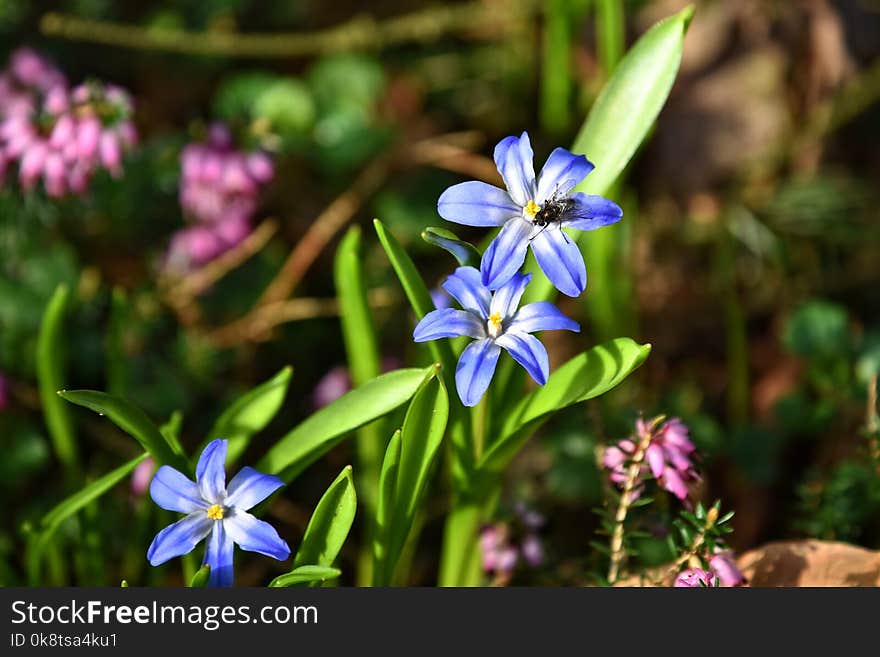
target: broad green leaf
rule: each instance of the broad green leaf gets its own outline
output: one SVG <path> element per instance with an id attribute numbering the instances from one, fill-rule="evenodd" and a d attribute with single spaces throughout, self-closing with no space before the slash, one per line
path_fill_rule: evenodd
<path id="1" fill-rule="evenodd" d="M 375 528 L 373 538 L 373 585 L 379 585 L 391 578 L 385 574 L 385 569 L 388 562 L 388 541 L 395 501 L 395 490 L 401 450 L 401 430 L 397 429 L 394 433 L 387 446 L 380 473 L 377 504 L 375 516 Z"/>
<path id="2" fill-rule="evenodd" d="M 339 569 L 330 567 L 314 565 L 304 565 L 293 569 L 291 572 L 277 577 L 270 582 L 269 587 L 287 587 L 322 582 L 339 577 L 341 573 Z"/>
<path id="3" fill-rule="evenodd" d="M 67 285 L 62 284 L 57 287 L 44 312 L 37 343 L 36 367 L 41 403 L 46 424 L 57 456 L 71 480 L 75 479 L 79 466 L 78 450 L 69 407 L 60 400 L 57 393 L 64 385 L 63 323 L 68 297 Z"/>
<path id="4" fill-rule="evenodd" d="M 216 421 L 202 447 L 213 439 L 225 439 L 229 441 L 227 465 L 233 464 L 246 449 L 252 437 L 267 426 L 280 409 L 286 394 L 292 374 L 292 368 L 287 366 L 270 379 L 252 389 L 237 399 L 224 411 Z"/>
<path id="5" fill-rule="evenodd" d="M 453 232 L 446 229 L 434 227 L 429 227 L 421 233 L 422 239 L 430 244 L 440 247 L 452 254 L 460 266 L 471 266 L 479 268 L 481 259 L 481 256 L 477 249 L 470 243 L 459 239 Z"/>
<path id="6" fill-rule="evenodd" d="M 388 479 L 394 475 L 393 495 L 383 503 L 383 517 L 377 518 L 383 532 L 378 537 L 385 545 L 377 551 L 383 556 L 376 574 L 376 583 L 380 585 L 390 585 L 395 568 L 410 532 L 427 485 L 432 466 L 439 451 L 446 428 L 449 414 L 448 396 L 441 379 L 432 376 L 415 395 L 406 414 L 400 436 L 399 455 L 395 455 L 393 448 L 386 455 L 386 463 L 383 467 L 385 478 L 380 484 L 383 494 L 388 494 L 390 486 Z"/>
<path id="7" fill-rule="evenodd" d="M 37 555 L 41 552 L 43 547 L 60 524 L 108 491 L 133 472 L 140 462 L 146 459 L 150 454 L 142 454 L 137 457 L 113 470 L 78 491 L 56 506 L 44 516 L 40 523 L 40 531 L 36 544 Z"/>
<path id="8" fill-rule="evenodd" d="M 414 397 L 406 414 L 401 431 L 401 444 L 400 459 L 397 473 L 389 547 L 389 581 L 393 574 L 393 569 L 409 534 L 427 485 L 432 466 L 438 454 L 446 428 L 449 415 L 449 403 L 446 389 L 439 376 L 427 380 Z"/>
<path id="9" fill-rule="evenodd" d="M 190 471 L 187 460 L 183 454 L 176 451 L 169 441 L 140 408 L 123 398 L 115 397 L 99 391 L 85 390 L 63 390 L 57 393 L 67 401 L 87 408 L 109 419 L 120 428 L 134 438 L 156 459 L 157 463 L 170 465 L 185 473 Z"/>
<path id="10" fill-rule="evenodd" d="M 640 38 L 620 62 L 594 104 L 572 147 L 572 152 L 585 155 L 596 167 L 575 190 L 600 195 L 606 192 L 626 166 L 651 129 L 670 92 L 680 64 L 685 33 L 694 11 L 690 6 L 680 12 L 659 22 Z M 528 300 L 549 299 L 555 294 L 552 284 L 543 276 L 537 276 L 527 293 Z M 575 230 L 571 237 L 578 241 L 584 233 Z M 530 257 L 530 268 L 534 269 L 534 259 Z"/>
<path id="11" fill-rule="evenodd" d="M 490 446 L 478 467 L 497 471 L 504 467 L 538 426 L 549 414 L 572 405 L 601 395 L 617 385 L 633 371 L 644 362 L 650 352 L 650 344 L 640 345 L 628 338 L 619 338 L 595 347 L 573 358 L 552 373 L 546 384 L 528 395 L 510 411 L 501 427 L 499 439 Z"/>
<path id="12" fill-rule="evenodd" d="M 381 243 L 404 289 L 406 295 L 417 317 L 421 319 L 435 308 L 429 292 L 411 259 L 394 237 L 379 220 L 374 220 L 374 224 Z M 456 367 L 456 359 L 447 340 L 435 340 L 427 343 L 434 359 L 440 362 L 443 367 L 445 377 L 449 383 Z"/>
<path id="13" fill-rule="evenodd" d="M 206 563 L 202 565 L 192 578 L 189 586 L 193 588 L 207 587 L 210 576 L 210 565 Z"/>
<path id="14" fill-rule="evenodd" d="M 679 68 L 686 31 L 695 10 L 690 6 L 680 12 L 659 22 L 640 38 L 620 62 L 594 104 L 572 147 L 573 152 L 585 155 L 596 167 L 577 189 L 592 194 L 602 194 L 617 179 L 650 130 L 667 99 Z"/>
<path id="15" fill-rule="evenodd" d="M 301 544 L 294 559 L 294 569 L 305 564 L 314 564 L 320 566 L 331 566 L 336 559 L 347 537 L 355 517 L 357 501 L 351 466 L 347 466 L 330 486 L 317 505 L 307 527 Z"/>
<path id="16" fill-rule="evenodd" d="M 349 392 L 316 412 L 284 436 L 271 448 L 255 467 L 260 471 L 278 475 L 287 482 L 291 481 L 309 465 L 346 437 L 349 433 L 397 408 L 410 399 L 425 379 L 433 373 L 434 365 L 424 369 L 402 369 L 384 374 Z"/>

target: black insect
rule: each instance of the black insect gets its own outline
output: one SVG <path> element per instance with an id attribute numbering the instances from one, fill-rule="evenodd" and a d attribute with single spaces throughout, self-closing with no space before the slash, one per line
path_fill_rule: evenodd
<path id="1" fill-rule="evenodd" d="M 536 214 L 533 221 L 535 225 L 545 227 L 556 222 L 560 222 L 563 217 L 574 208 L 575 203 L 571 198 L 567 197 L 559 198 L 555 196 L 550 198 Z"/>

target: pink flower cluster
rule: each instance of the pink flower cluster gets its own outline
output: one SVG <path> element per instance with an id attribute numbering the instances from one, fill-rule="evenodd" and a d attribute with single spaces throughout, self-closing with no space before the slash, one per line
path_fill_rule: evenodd
<path id="1" fill-rule="evenodd" d="M 637 449 L 637 445 L 647 437 L 650 441 L 641 464 L 636 486 L 633 490 L 633 499 L 638 498 L 644 486 L 644 482 L 652 476 L 664 488 L 681 500 L 686 500 L 688 496 L 687 482 L 698 480 L 699 476 L 693 463 L 695 447 L 689 438 L 688 428 L 677 418 L 673 418 L 655 427 L 656 422 L 649 422 L 639 419 L 636 424 L 636 435 L 621 441 L 616 445 L 606 449 L 603 456 L 603 465 L 611 471 L 611 479 L 620 486 L 625 482 L 630 462 Z"/>
<path id="2" fill-rule="evenodd" d="M 95 172 L 103 168 L 115 177 L 121 176 L 123 153 L 134 147 L 137 141 L 137 133 L 131 118 L 133 108 L 132 99 L 126 91 L 114 85 L 88 82 L 70 89 L 63 73 L 47 60 L 32 50 L 23 48 L 13 52 L 7 69 L 0 73 L 0 179 L 11 166 L 17 165 L 19 182 L 23 189 L 30 190 L 42 179 L 45 192 L 52 197 L 85 193 Z"/>
<path id="3" fill-rule="evenodd" d="M 737 566 L 732 551 L 717 549 L 710 560 L 708 571 L 701 568 L 690 568 L 680 573 L 676 578 L 674 587 L 713 587 L 719 585 L 723 587 L 734 587 L 741 586 L 746 583 L 746 578 Z"/>
<path id="4" fill-rule="evenodd" d="M 175 235 L 169 249 L 167 265 L 171 270 L 180 272 L 213 259 L 242 241 L 251 232 L 251 222 L 258 206 L 260 189 L 274 178 L 274 167 L 271 158 L 263 151 L 244 152 L 235 148 L 231 132 L 225 124 L 215 123 L 210 127 L 207 140 L 187 145 L 181 153 L 181 182 L 179 200 L 190 225 Z"/>
<path id="5" fill-rule="evenodd" d="M 538 532 L 545 522 L 541 515 L 529 509 L 524 504 L 520 503 L 515 507 L 518 524 L 522 526 L 521 537 L 518 541 L 513 538 L 511 528 L 506 522 L 485 526 L 480 532 L 480 547 L 484 572 L 495 574 L 497 580 L 507 582 L 521 558 L 528 566 L 537 567 L 544 562 L 544 547 Z"/>

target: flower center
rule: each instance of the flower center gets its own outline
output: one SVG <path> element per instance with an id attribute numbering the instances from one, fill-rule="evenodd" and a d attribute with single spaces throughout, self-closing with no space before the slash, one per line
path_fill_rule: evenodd
<path id="1" fill-rule="evenodd" d="M 502 331 L 502 318 L 501 313 L 495 312 L 490 315 L 488 319 L 488 332 L 490 336 L 494 338 L 498 336 Z"/>
<path id="2" fill-rule="evenodd" d="M 534 200 L 530 199 L 526 205 L 524 211 L 529 217 L 533 219 L 541 209 L 541 208 Z"/>
<path id="3" fill-rule="evenodd" d="M 225 510 L 220 504 L 214 504 L 208 508 L 207 513 L 208 518 L 214 520 L 220 520 L 224 518 Z"/>

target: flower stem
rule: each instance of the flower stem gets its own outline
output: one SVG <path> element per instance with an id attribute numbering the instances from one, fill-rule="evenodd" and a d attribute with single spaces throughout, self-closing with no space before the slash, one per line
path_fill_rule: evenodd
<path id="1" fill-rule="evenodd" d="M 637 482 L 646 451 L 653 436 L 653 430 L 656 423 L 645 430 L 638 443 L 629 465 L 615 516 L 615 522 L 610 544 L 610 564 L 607 578 L 609 583 L 613 585 L 618 579 L 621 567 L 627 554 L 624 549 L 624 524 L 632 501 L 631 496 Z"/>
<path id="2" fill-rule="evenodd" d="M 663 578 L 665 580 L 668 576 L 673 576 L 679 572 L 683 566 L 700 553 L 705 543 L 706 532 L 713 527 L 718 518 L 718 510 L 715 506 L 707 510 L 705 521 L 703 526 L 700 530 L 693 538 L 689 546 L 673 563 L 666 572 Z"/>

